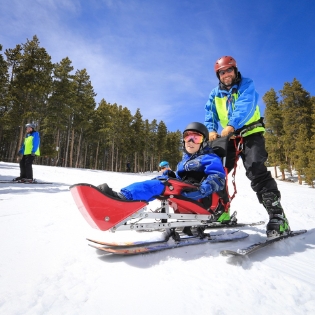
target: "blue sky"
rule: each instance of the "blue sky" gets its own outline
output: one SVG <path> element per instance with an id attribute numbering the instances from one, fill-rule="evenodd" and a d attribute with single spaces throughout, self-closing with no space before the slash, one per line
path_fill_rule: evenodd
<path id="1" fill-rule="evenodd" d="M 60 62 L 64 57 L 69 57 L 75 70 L 85 68 L 90 76 L 95 91 L 97 104 L 103 97 L 107 102 L 120 104 L 130 109 L 133 115 L 139 107 L 144 119 L 164 121 L 170 131 L 182 130 L 190 121 L 204 121 L 204 106 L 211 90 L 218 82 L 213 70 L 214 61 L 224 55 L 232 55 L 237 61 L 239 69 L 243 76 L 252 78 L 260 95 L 259 105 L 263 108 L 262 96 L 272 87 L 277 91 L 283 88 L 284 82 L 292 82 L 295 77 L 311 95 L 315 96 L 315 0 L 269 0 L 261 1 L 251 0 L 227 1 L 217 0 L 27 0 L 0 0 L 0 40 L 3 50 L 14 47 L 37 35 L 41 44 L 51 56 L 53 62 Z"/>

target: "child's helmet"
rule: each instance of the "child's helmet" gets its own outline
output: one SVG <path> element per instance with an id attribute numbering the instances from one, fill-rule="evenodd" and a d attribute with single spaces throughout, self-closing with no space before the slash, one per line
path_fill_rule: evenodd
<path id="1" fill-rule="evenodd" d="M 204 124 L 197 122 L 193 122 L 189 124 L 188 124 L 183 133 L 186 131 L 196 131 L 204 136 L 204 142 L 208 141 L 209 133 L 208 129 L 207 128 Z"/>
<path id="2" fill-rule="evenodd" d="M 203 135 L 204 137 L 199 149 L 198 152 L 208 146 L 209 134 L 209 132 L 207 128 L 204 124 L 197 122 L 193 122 L 189 124 L 188 124 L 185 129 L 183 133 L 184 135 L 185 131 L 195 131 Z M 185 147 L 185 143 L 183 140 L 183 149 L 187 154 L 187 151 Z"/>

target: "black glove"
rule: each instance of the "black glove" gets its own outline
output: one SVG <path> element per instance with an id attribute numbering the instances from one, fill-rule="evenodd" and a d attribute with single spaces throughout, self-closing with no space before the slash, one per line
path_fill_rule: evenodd
<path id="1" fill-rule="evenodd" d="M 175 173 L 171 170 L 167 170 L 163 172 L 163 175 L 165 175 L 169 177 L 170 178 L 176 178 L 176 177 Z"/>
<path id="2" fill-rule="evenodd" d="M 35 157 L 35 152 L 34 154 L 32 151 L 31 156 Z"/>

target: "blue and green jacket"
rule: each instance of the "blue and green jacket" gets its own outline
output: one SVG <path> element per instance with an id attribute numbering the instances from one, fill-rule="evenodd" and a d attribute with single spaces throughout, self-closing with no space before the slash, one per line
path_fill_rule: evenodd
<path id="1" fill-rule="evenodd" d="M 226 90 L 220 85 L 212 90 L 209 96 L 209 98 L 205 106 L 205 124 L 210 132 L 213 131 L 217 132 L 219 122 L 224 129 L 227 125 L 231 126 L 237 131 L 245 126 L 258 121 L 261 117 L 258 102 L 259 96 L 251 79 L 247 78 L 241 78 L 238 83 L 234 84 L 229 90 Z M 246 136 L 258 132 L 264 132 L 264 127 L 257 127 L 247 132 L 242 136 Z"/>
<path id="2" fill-rule="evenodd" d="M 33 131 L 33 132 L 27 134 L 19 152 L 20 154 L 27 155 L 34 154 L 37 156 L 41 155 L 40 154 L 40 150 L 39 148 L 40 142 L 40 137 L 38 132 L 37 131 Z"/>

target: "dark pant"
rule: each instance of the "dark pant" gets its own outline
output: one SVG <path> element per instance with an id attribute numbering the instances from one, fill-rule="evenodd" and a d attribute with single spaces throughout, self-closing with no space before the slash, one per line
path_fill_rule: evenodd
<path id="1" fill-rule="evenodd" d="M 33 174 L 32 165 L 35 158 L 34 156 L 30 155 L 23 155 L 23 157 L 20 162 L 20 177 L 22 178 L 33 179 Z"/>
<path id="2" fill-rule="evenodd" d="M 264 163 L 266 162 L 268 155 L 265 148 L 265 139 L 262 133 L 256 133 L 243 138 L 243 149 L 240 154 L 246 171 L 246 175 L 251 182 L 251 188 L 255 191 L 260 203 L 262 203 L 262 193 L 267 192 L 274 192 L 280 198 L 280 191 L 278 190 L 277 183 L 271 175 Z M 226 166 L 229 173 L 234 167 L 236 156 L 236 151 L 234 143 L 234 140 L 230 140 L 228 146 L 228 151 L 226 161 Z M 238 145 L 240 139 L 236 139 Z"/>

